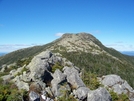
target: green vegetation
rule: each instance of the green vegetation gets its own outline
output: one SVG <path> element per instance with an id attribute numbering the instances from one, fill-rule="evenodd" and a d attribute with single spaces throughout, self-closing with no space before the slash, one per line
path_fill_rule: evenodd
<path id="1" fill-rule="evenodd" d="M 25 66 L 21 71 L 16 74 L 15 76 L 18 76 L 23 74 L 23 72 L 28 70 Z"/>
<path id="2" fill-rule="evenodd" d="M 31 58 L 41 52 L 47 49 L 54 44 L 53 42 L 42 46 L 36 46 L 32 47 L 19 50 L 13 52 L 5 55 L 6 56 L 1 56 L 0 59 L 0 66 L 4 64 L 10 64 L 16 62 L 18 60 L 20 60 L 24 58 L 31 57 Z"/>
<path id="3" fill-rule="evenodd" d="M 76 99 L 71 95 L 67 96 L 59 97 L 57 101 L 77 101 L 77 99 Z"/>
<path id="4" fill-rule="evenodd" d="M 63 68 L 63 66 L 58 62 L 56 63 L 52 66 L 52 73 L 54 73 L 56 69 L 59 69 L 61 72 Z"/>
<path id="5" fill-rule="evenodd" d="M 6 75 L 8 75 L 10 71 L 14 69 L 19 69 L 17 68 L 21 67 L 25 65 L 28 65 L 30 63 L 31 59 L 32 58 L 25 58 L 27 59 L 22 59 L 17 61 L 15 65 L 12 65 L 9 67 L 8 68 L 6 67 L 4 72 L 0 72 L 0 77 Z M 23 72 L 29 70 L 25 67 L 20 71 L 22 72 L 17 72 L 19 73 L 15 76 L 20 75 L 23 73 Z"/>
<path id="6" fill-rule="evenodd" d="M 7 72 L 0 72 L 0 77 L 6 75 L 10 74 Z"/>
<path id="7" fill-rule="evenodd" d="M 98 86 L 102 86 L 101 85 L 97 79 L 97 75 L 94 74 L 88 71 L 83 70 L 85 71 L 83 71 L 82 79 L 86 86 L 92 90 L 94 90 L 98 88 L 100 87 Z"/>
<path id="8" fill-rule="evenodd" d="M 27 93 L 28 95 L 28 92 L 24 90 L 18 90 L 16 86 L 16 85 L 13 84 L 7 81 L 6 82 L 5 84 L 1 78 L 0 81 L 0 101 L 20 101 L 23 99 L 21 98 L 26 99 L 28 98 Z"/>
<path id="9" fill-rule="evenodd" d="M 118 94 L 113 91 L 110 91 L 110 95 L 111 95 L 113 101 L 129 101 L 129 99 L 127 95 L 123 93 L 124 94 L 116 95 Z"/>
<path id="10" fill-rule="evenodd" d="M 118 94 L 113 91 L 110 91 L 110 95 L 111 95 L 113 101 L 118 101 L 119 97 L 120 96 L 116 95 Z"/>
<path id="11" fill-rule="evenodd" d="M 25 65 L 28 65 L 31 61 L 32 57 L 28 57 L 30 58 L 25 58 L 17 61 L 16 65 L 19 67 L 21 67 Z"/>
<path id="12" fill-rule="evenodd" d="M 105 54 L 95 55 L 90 53 L 78 52 L 68 52 L 70 53 L 63 51 L 65 52 L 60 52 L 60 55 L 61 53 L 63 57 L 65 57 L 75 65 L 81 68 L 82 69 L 83 69 L 88 73 L 90 74 L 91 73 L 95 74 L 97 76 L 101 76 L 111 74 L 116 74 L 120 76 L 121 76 L 121 78 L 126 80 L 133 88 L 134 86 L 134 80 L 133 82 L 134 74 L 133 76 L 134 70 L 134 66 L 133 68 L 132 64 L 127 63 L 123 62 L 125 63 L 118 62 L 120 61 L 114 59 L 110 57 Z"/>
<path id="13" fill-rule="evenodd" d="M 70 93 L 68 90 L 63 90 L 65 91 L 60 91 L 64 94 L 63 95 L 62 97 L 58 97 L 58 100 L 56 101 L 77 101 L 72 94 L 71 96 Z"/>

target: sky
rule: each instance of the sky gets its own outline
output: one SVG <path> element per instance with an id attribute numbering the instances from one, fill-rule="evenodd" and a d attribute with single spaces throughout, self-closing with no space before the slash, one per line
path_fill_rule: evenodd
<path id="1" fill-rule="evenodd" d="M 96 37 L 97 39 L 101 41 L 103 45 L 113 48 L 119 51 L 134 51 L 134 0 L 0 0 L 0 52 L 11 52 L 21 48 L 32 47 L 30 46 L 41 45 L 46 44 L 53 41 L 61 36 L 62 34 L 67 33 L 75 33 L 84 32 L 89 33 Z"/>

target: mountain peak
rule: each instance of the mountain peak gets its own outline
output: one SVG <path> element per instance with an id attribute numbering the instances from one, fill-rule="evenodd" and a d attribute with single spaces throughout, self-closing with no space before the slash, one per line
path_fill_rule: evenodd
<path id="1" fill-rule="evenodd" d="M 75 38 L 76 39 L 77 38 L 87 40 L 92 40 L 92 41 L 97 39 L 92 35 L 89 33 L 82 32 L 80 33 L 66 33 L 62 35 L 62 38 Z"/>
<path id="2" fill-rule="evenodd" d="M 79 52 L 90 53 L 94 55 L 97 55 L 104 54 L 116 60 L 121 62 L 122 64 L 122 61 L 118 58 L 117 57 L 110 54 L 108 54 L 110 53 L 106 51 L 104 47 L 105 47 L 101 42 L 92 35 L 88 33 L 82 32 L 80 33 L 67 33 L 63 34 L 61 38 L 60 38 L 56 41 L 54 43 L 51 47 L 48 48 L 51 50 L 62 51 L 62 52 L 66 51 L 67 52 Z"/>
<path id="3" fill-rule="evenodd" d="M 88 33 L 83 32 L 81 33 L 67 33 L 63 34 L 61 38 L 56 41 L 56 44 L 53 44 L 55 45 L 50 48 L 53 50 L 57 50 L 62 51 L 66 50 L 68 52 L 79 52 L 77 51 L 81 52 L 85 52 L 88 53 L 90 52 L 94 54 L 98 54 L 102 53 L 101 47 L 99 45 L 101 44 L 102 45 L 100 41 L 90 34 Z"/>

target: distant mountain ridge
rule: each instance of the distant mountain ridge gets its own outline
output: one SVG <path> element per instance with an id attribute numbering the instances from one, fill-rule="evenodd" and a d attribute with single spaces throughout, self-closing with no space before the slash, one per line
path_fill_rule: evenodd
<path id="1" fill-rule="evenodd" d="M 0 56 L 2 56 L 8 53 L 2 53 L 4 52 L 0 53 Z"/>
<path id="2" fill-rule="evenodd" d="M 121 51 L 121 53 L 126 55 L 133 56 L 134 56 L 134 51 Z"/>
<path id="3" fill-rule="evenodd" d="M 123 78 L 123 79 L 127 80 L 132 87 L 134 87 L 134 80 L 133 82 L 134 74 L 133 76 L 134 70 L 134 57 L 129 57 L 131 56 L 124 55 L 117 51 L 113 49 L 105 47 L 101 42 L 92 35 L 88 33 L 78 33 L 74 34 L 70 33 L 64 33 L 63 36 L 56 40 L 52 42 L 45 45 L 40 46 L 36 46 L 24 49 L 21 49 L 10 53 L 5 55 L 5 56 L 0 57 L 0 66 L 1 68 L 3 64 L 7 64 L 7 65 L 28 57 L 32 58 L 36 55 L 43 51 L 50 50 L 54 53 L 58 53 L 62 54 L 62 56 L 66 58 L 77 66 L 81 68 L 96 74 L 99 76 L 110 74 L 117 74 Z"/>

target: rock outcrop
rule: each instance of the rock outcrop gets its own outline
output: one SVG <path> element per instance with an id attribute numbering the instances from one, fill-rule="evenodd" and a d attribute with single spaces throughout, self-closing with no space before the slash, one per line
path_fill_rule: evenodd
<path id="1" fill-rule="evenodd" d="M 87 99 L 88 91 L 89 93 L 90 89 L 86 87 L 82 80 L 81 81 L 80 74 L 80 70 L 78 67 L 74 66 L 74 64 L 69 61 L 68 62 L 65 58 L 61 58 L 58 53 L 58 56 L 54 54 L 49 51 L 45 51 L 34 57 L 31 62 L 27 67 L 28 70 L 29 68 L 29 77 L 31 77 L 27 80 L 32 80 L 32 82 L 30 86 L 30 90 L 33 95 L 36 95 L 36 99 L 38 99 L 37 94 L 34 94 L 37 93 L 44 91 L 48 94 L 51 95 L 52 98 L 61 97 L 65 96 L 65 93 L 69 93 L 72 94 L 69 92 L 74 91 L 72 92 L 74 96 L 74 97 L 82 101 L 86 99 Z M 62 71 L 58 69 L 55 70 L 54 73 L 51 72 L 53 68 L 53 65 L 58 62 L 64 66 L 64 67 L 62 70 Z M 48 83 L 49 79 L 50 81 L 51 87 L 46 87 L 46 84 L 44 83 Z M 43 95 L 40 96 L 45 99 L 46 99 L 47 96 Z M 38 89 L 39 91 L 36 90 Z M 35 93 L 33 93 L 34 91 Z M 29 96 L 31 96 L 30 94 Z M 46 81 L 48 82 L 45 82 Z"/>
<path id="2" fill-rule="evenodd" d="M 81 87 L 85 87 L 85 85 L 81 79 L 79 73 L 79 71 L 74 67 L 70 68 L 70 67 L 65 66 L 63 69 L 65 75 L 67 75 L 67 80 L 71 85 L 72 87 L 77 89 L 77 88 Z"/>
<path id="3" fill-rule="evenodd" d="M 27 67 L 30 71 L 30 75 L 29 76 L 32 81 L 34 81 L 39 80 L 44 81 L 45 76 L 50 73 L 48 72 L 51 68 L 48 62 L 49 60 L 50 57 L 51 59 L 52 53 L 50 51 L 46 51 L 39 54 L 40 55 L 35 56 Z"/>
<path id="4" fill-rule="evenodd" d="M 88 96 L 87 101 L 112 101 L 112 99 L 108 91 L 104 88 L 101 87 L 95 90 L 91 91 L 88 92 Z"/>
<path id="5" fill-rule="evenodd" d="M 32 101 L 40 101 L 40 97 L 39 94 L 38 94 L 33 91 L 32 90 L 29 94 L 29 100 Z"/>
<path id="6" fill-rule="evenodd" d="M 103 85 L 111 90 L 112 90 L 118 94 L 123 94 L 121 93 L 128 94 L 130 101 L 134 101 L 134 91 L 132 87 L 127 83 L 128 82 L 120 78 L 120 76 L 116 75 L 107 75 L 105 76 L 101 76 L 103 77 L 99 78 L 100 81 Z"/>
<path id="7" fill-rule="evenodd" d="M 73 90 L 73 92 L 76 98 L 77 98 L 82 101 L 86 99 L 87 99 L 88 92 L 90 91 L 89 88 L 85 87 L 81 87 L 75 90 Z"/>
<path id="8" fill-rule="evenodd" d="M 4 81 L 5 80 L 11 80 L 17 86 L 19 90 L 22 89 L 29 91 L 29 100 L 32 101 L 54 101 L 54 99 L 62 98 L 63 97 L 72 95 L 73 97 L 79 101 L 112 101 L 110 94 L 105 88 L 101 87 L 95 90 L 91 90 L 88 88 L 86 86 L 82 80 L 81 77 L 81 70 L 72 63 L 65 58 L 62 58 L 60 54 L 59 53 L 55 54 L 54 54 L 50 51 L 45 51 L 35 56 L 27 66 L 25 64 L 24 66 L 17 69 L 11 70 L 9 74 L 2 77 Z M 115 75 L 108 75 L 101 78 L 99 78 L 99 79 L 101 83 L 102 84 L 110 89 L 111 89 L 118 94 L 120 94 L 124 93 L 129 95 L 129 97 L 130 101 L 134 101 L 134 91 L 130 85 L 124 80 L 122 80 L 119 76 Z"/>
<path id="9" fill-rule="evenodd" d="M 62 73 L 58 68 L 54 73 L 53 76 L 54 79 L 51 81 L 52 89 L 53 92 L 55 97 L 62 96 L 62 93 L 66 91 L 66 90 L 69 91 L 71 90 L 68 84 L 67 85 L 66 75 Z"/>

